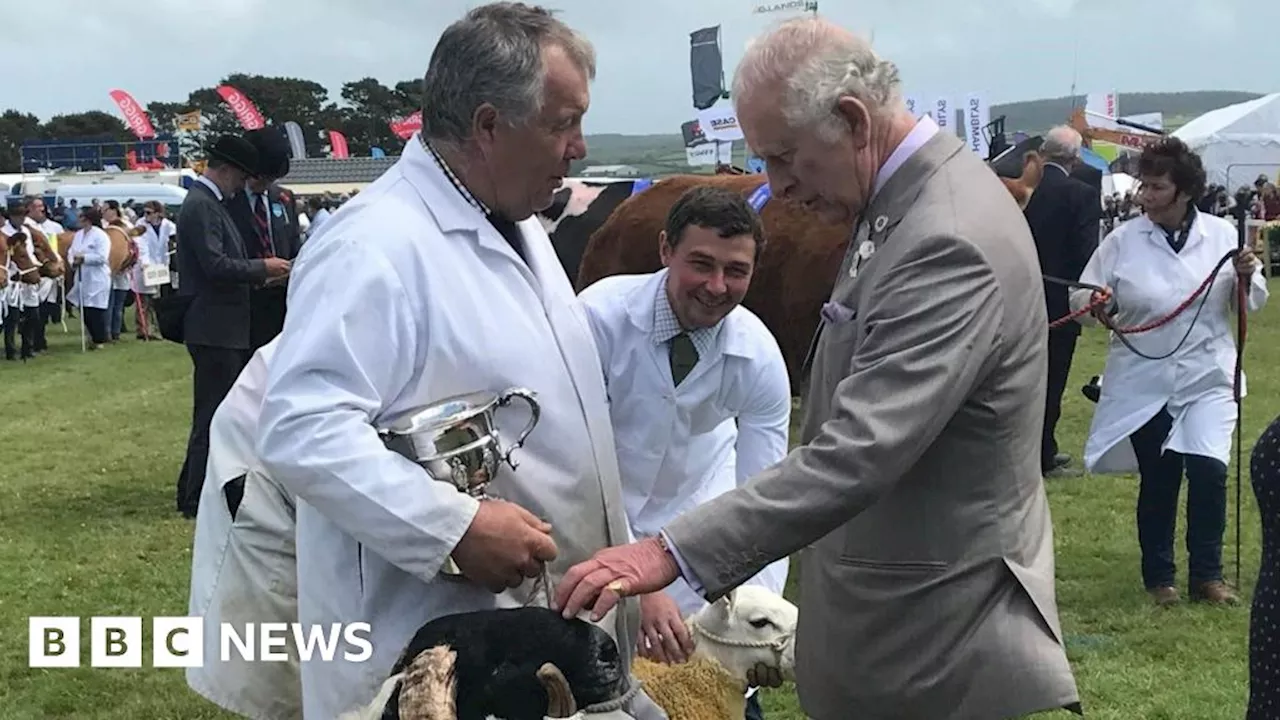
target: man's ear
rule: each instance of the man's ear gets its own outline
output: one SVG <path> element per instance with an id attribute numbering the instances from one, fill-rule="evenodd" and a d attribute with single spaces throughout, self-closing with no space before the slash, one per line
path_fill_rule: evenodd
<path id="1" fill-rule="evenodd" d="M 667 232 L 664 230 L 660 232 L 658 240 L 659 248 L 659 256 L 664 267 L 669 267 L 671 257 L 673 250 L 669 245 L 667 241 Z"/>
<path id="2" fill-rule="evenodd" d="M 844 119 L 850 130 L 855 148 L 861 149 L 870 144 L 871 125 L 870 120 L 871 114 L 869 108 L 861 101 L 855 97 L 847 95 L 841 97 L 837 103 L 837 111 Z"/>

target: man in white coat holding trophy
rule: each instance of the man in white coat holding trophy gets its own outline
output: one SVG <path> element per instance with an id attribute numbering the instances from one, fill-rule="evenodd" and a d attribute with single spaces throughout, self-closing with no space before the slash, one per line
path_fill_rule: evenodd
<path id="1" fill-rule="evenodd" d="M 547 602 L 537 590 L 546 567 L 550 583 L 595 551 L 627 541 L 627 525 L 601 366 L 588 323 L 535 212 L 549 205 L 572 160 L 586 156 L 582 125 L 595 63 L 590 43 L 540 8 L 497 2 L 474 9 L 440 36 L 423 83 L 423 131 L 410 140 L 396 165 L 331 217 L 306 246 L 293 268 L 288 300 L 291 308 L 273 358 L 261 412 L 258 450 L 265 472 L 297 496 L 298 619 L 304 626 L 368 622 L 374 655 L 364 662 L 344 661 L 342 646 L 334 660 L 302 662 L 303 713 L 306 720 L 330 720 L 371 700 L 406 643 L 426 620 L 461 612 Z M 615 638 L 628 669 L 640 623 L 633 603 L 598 623 Z M 515 387 L 533 391 L 535 414 L 498 398 Z M 663 717 L 641 691 L 629 711 L 637 718 Z M 404 433 L 415 462 L 385 443 L 388 428 Z M 493 499 L 482 500 L 458 489 L 477 478 Z M 491 421 L 501 438 L 490 446 L 483 431 Z M 453 453 L 459 480 L 449 481 L 450 449 Z M 445 403 L 449 397 L 474 394 L 467 402 Z"/>

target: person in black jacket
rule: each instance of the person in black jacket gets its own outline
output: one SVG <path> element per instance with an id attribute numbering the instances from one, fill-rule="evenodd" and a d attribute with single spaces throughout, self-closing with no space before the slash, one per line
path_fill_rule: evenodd
<path id="1" fill-rule="evenodd" d="M 1068 126 L 1058 126 L 1048 133 L 1040 150 L 1046 161 L 1043 177 L 1024 212 L 1035 240 L 1042 271 L 1046 275 L 1076 281 L 1098 245 L 1101 222 L 1101 191 L 1072 176 L 1080 162 L 1081 135 Z M 1076 343 L 1081 329 L 1078 323 L 1070 322 L 1049 331 L 1048 374 L 1042 449 L 1042 471 L 1047 475 L 1063 473 L 1071 461 L 1070 456 L 1059 452 L 1055 432 Z M 1045 282 L 1045 292 L 1048 315 L 1051 322 L 1069 314 L 1068 289 L 1064 286 Z"/>
<path id="2" fill-rule="evenodd" d="M 186 517 L 195 517 L 206 468 L 209 428 L 214 412 L 250 359 L 250 295 L 252 287 L 265 285 L 269 279 L 287 276 L 291 263 L 283 258 L 252 259 L 247 253 L 239 231 L 228 210 L 226 200 L 242 189 L 248 176 L 258 174 L 258 153 L 253 144 L 241 137 L 224 135 L 210 148 L 207 169 L 190 188 L 177 218 L 177 259 L 180 281 L 178 294 L 188 301 L 182 320 L 182 338 L 193 361 L 193 417 L 185 461 L 178 480 L 177 507 Z"/>
<path id="3" fill-rule="evenodd" d="M 252 259 L 281 258 L 292 261 L 300 249 L 300 233 L 293 195 L 275 183 L 290 171 L 290 148 L 287 138 L 278 127 L 268 127 L 246 133 L 244 137 L 254 145 L 258 153 L 258 169 L 227 205 L 239 231 L 248 257 Z M 287 276 L 282 276 L 250 291 L 250 334 L 249 349 L 251 354 L 272 340 L 282 331 L 286 310 Z"/>

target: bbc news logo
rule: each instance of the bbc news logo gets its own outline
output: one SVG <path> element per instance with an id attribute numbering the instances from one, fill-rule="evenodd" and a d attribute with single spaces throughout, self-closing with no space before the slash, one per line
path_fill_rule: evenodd
<path id="1" fill-rule="evenodd" d="M 318 659 L 327 663 L 339 658 L 346 662 L 365 662 L 372 656 L 373 649 L 368 637 L 371 631 L 369 623 L 306 625 L 295 623 L 246 623 L 242 627 L 222 622 L 217 639 L 220 661 L 227 662 L 233 658 L 253 662 L 284 662 L 290 659 L 292 649 L 303 663 Z M 142 617 L 91 617 L 90 622 L 90 667 L 142 668 L 145 642 Z M 205 626 L 201 617 L 153 617 L 151 625 L 152 666 L 158 668 L 203 667 L 205 659 Z M 81 667 L 81 617 L 68 617 L 29 617 L 29 668 Z"/>

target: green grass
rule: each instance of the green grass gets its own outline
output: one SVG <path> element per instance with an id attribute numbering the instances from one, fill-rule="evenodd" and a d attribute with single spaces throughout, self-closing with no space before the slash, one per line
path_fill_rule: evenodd
<path id="1" fill-rule="evenodd" d="M 139 344 L 130 337 L 100 352 L 81 355 L 74 320 L 69 334 L 51 328 L 52 353 L 28 363 L 0 362 L 0 384 L 6 392 L 0 496 L 0 718 L 30 719 L 195 720 L 227 717 L 187 690 L 181 669 L 28 669 L 27 618 L 32 615 L 185 615 L 192 525 L 174 513 L 174 482 L 182 460 L 190 413 L 190 364 L 184 349 L 170 343 Z M 1136 487 L 1133 477 L 1094 476 L 1053 480 L 1049 486 L 1055 528 L 1059 601 L 1071 659 L 1089 717 L 1101 720 L 1233 720 L 1242 717 L 1247 690 L 1247 607 L 1210 608 L 1187 605 L 1160 611 L 1148 605 L 1140 583 L 1133 515 Z M 1280 408 L 1280 313 L 1274 305 L 1253 319 L 1246 358 L 1251 394 L 1245 404 L 1245 451 Z M 1059 440 L 1078 459 L 1093 407 L 1078 388 L 1103 366 L 1102 335 L 1092 330 L 1081 340 L 1065 402 Z M 1258 569 L 1258 519 L 1245 472 L 1242 577 L 1246 602 Z M 792 691 L 784 689 L 764 694 L 765 709 L 773 720 L 802 720 Z M 1228 526 L 1226 561 L 1229 575 L 1234 575 L 1234 519 Z M 88 665 L 88 640 L 84 637 L 82 659 Z M 1185 569 L 1185 557 L 1179 541 L 1179 563 Z"/>

